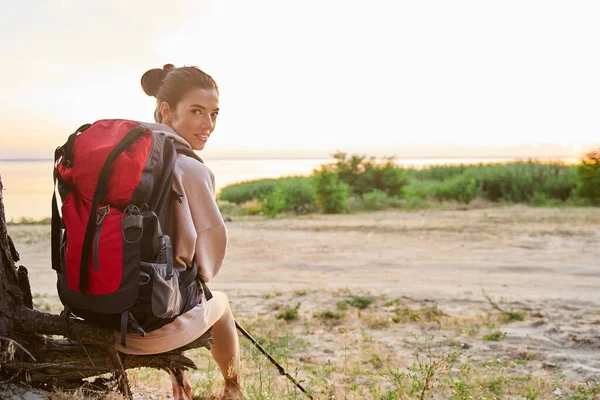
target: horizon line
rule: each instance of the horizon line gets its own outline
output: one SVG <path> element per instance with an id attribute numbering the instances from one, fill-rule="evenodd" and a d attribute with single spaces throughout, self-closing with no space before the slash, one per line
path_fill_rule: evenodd
<path id="1" fill-rule="evenodd" d="M 396 156 L 371 156 L 377 159 L 390 158 L 397 160 L 408 160 L 449 159 L 453 160 L 468 159 L 547 159 L 558 158 L 562 159 L 573 158 L 581 158 L 581 155 L 539 155 L 535 156 L 529 155 L 492 155 L 488 156 L 484 155 L 478 156 L 469 155 L 457 156 L 448 156 L 433 155 L 429 156 L 408 156 L 404 157 Z M 315 156 L 247 156 L 209 157 L 203 157 L 204 159 L 214 161 L 243 160 L 336 160 L 331 156 L 328 157 L 315 155 Z M 6 158 L 0 157 L 0 162 L 31 162 L 54 161 L 54 158 Z M 364 155 L 369 159 L 369 155 Z M 364 154 L 358 154 L 361 156 Z"/>

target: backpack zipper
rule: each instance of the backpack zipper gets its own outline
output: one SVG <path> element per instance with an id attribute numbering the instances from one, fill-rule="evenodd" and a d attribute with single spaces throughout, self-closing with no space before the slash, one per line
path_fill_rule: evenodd
<path id="1" fill-rule="evenodd" d="M 99 269 L 99 251 L 100 237 L 102 228 L 102 224 L 105 217 L 109 214 L 110 210 L 110 206 L 108 205 L 103 207 L 98 210 L 96 223 L 97 225 L 96 231 L 94 239 L 94 268 L 97 272 Z"/>

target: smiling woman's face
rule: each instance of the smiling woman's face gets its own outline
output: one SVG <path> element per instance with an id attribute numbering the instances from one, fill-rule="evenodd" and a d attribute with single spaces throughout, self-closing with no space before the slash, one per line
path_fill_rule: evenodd
<path id="1" fill-rule="evenodd" d="M 194 150 L 203 150 L 209 137 L 215 128 L 219 109 L 219 95 L 215 89 L 208 89 L 196 88 L 189 91 L 173 109 L 165 102 L 161 103 L 160 110 L 163 118 L 162 121 L 173 129 L 189 143 Z"/>

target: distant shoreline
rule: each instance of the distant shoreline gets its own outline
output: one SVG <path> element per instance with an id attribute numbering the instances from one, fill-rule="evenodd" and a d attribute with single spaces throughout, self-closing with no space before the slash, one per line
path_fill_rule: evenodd
<path id="1" fill-rule="evenodd" d="M 579 159 L 580 156 L 569 155 L 549 156 L 500 156 L 420 156 L 394 157 L 395 160 L 484 160 L 512 160 L 516 161 L 531 160 Z M 261 160 L 333 160 L 333 157 L 315 156 L 296 156 L 290 157 L 273 156 L 269 157 L 220 157 L 214 158 L 202 157 L 206 160 L 210 161 Z M 0 158 L 0 162 L 52 162 L 53 158 Z M 378 159 L 384 159 L 388 157 L 374 157 Z"/>

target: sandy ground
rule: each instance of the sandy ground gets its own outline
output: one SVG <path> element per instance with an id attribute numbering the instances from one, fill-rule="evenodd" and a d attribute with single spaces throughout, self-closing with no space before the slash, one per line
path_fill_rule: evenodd
<path id="1" fill-rule="evenodd" d="M 502 344 L 502 352 L 516 357 L 524 352 L 536 355 L 528 366 L 532 371 L 557 368 L 573 381 L 600 377 L 600 209 L 553 209 L 512 206 L 460 209 L 382 212 L 339 216 L 312 216 L 277 220 L 239 219 L 227 224 L 230 236 L 229 252 L 223 270 L 209 286 L 229 293 L 235 314 L 250 318 L 272 310 L 274 303 L 294 302 L 294 293 L 307 292 L 302 297 L 303 310 L 321 309 L 338 293 L 369 293 L 389 299 L 401 299 L 406 304 L 436 303 L 445 313 L 466 318 L 491 309 L 481 290 L 508 307 L 528 313 L 526 320 L 505 325 L 506 338 Z M 50 226 L 10 226 L 9 231 L 21 256 L 20 263 L 28 267 L 33 293 L 55 295 L 55 276 L 50 267 Z M 372 337 L 395 353 L 409 352 L 405 345 L 408 332 L 396 326 L 375 331 Z M 323 349 L 337 341 L 329 330 L 313 335 L 312 361 L 318 363 L 324 359 Z M 472 355 L 484 357 L 496 351 L 496 343 L 481 343 L 470 346 Z M 274 300 L 264 293 L 278 293 Z M 385 309 L 383 300 L 378 307 Z"/>

